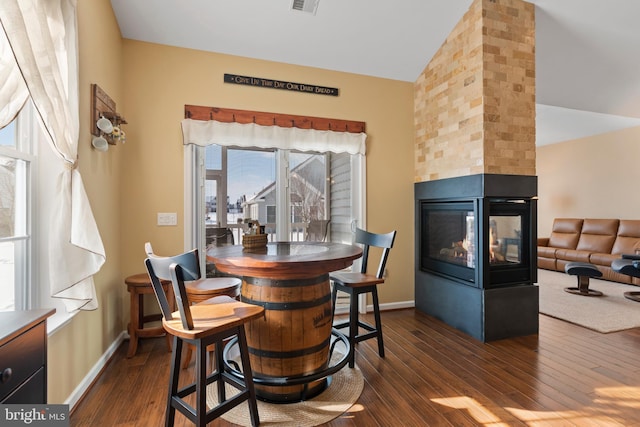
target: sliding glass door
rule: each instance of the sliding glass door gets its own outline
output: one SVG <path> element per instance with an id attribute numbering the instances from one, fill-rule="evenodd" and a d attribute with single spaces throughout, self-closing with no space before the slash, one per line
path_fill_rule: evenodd
<path id="1" fill-rule="evenodd" d="M 203 255 L 208 247 L 240 243 L 249 221 L 257 221 L 264 226 L 269 241 L 331 241 L 352 243 L 352 231 L 355 225 L 363 226 L 362 217 L 364 202 L 363 157 L 358 155 L 327 153 L 307 153 L 278 149 L 250 149 L 210 145 L 205 147 L 187 146 L 186 150 L 187 190 L 190 194 L 186 197 L 185 213 L 187 217 L 185 247 L 198 247 Z M 210 268 L 208 274 L 216 274 Z"/>

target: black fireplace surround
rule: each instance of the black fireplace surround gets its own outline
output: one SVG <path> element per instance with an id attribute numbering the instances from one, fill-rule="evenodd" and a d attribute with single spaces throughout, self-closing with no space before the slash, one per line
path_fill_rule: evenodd
<path id="1" fill-rule="evenodd" d="M 536 242 L 537 238 L 537 176 L 479 174 L 475 175 L 415 183 L 416 253 L 415 297 L 416 308 L 445 322 L 482 341 L 486 341 L 538 333 L 538 303 Z"/>

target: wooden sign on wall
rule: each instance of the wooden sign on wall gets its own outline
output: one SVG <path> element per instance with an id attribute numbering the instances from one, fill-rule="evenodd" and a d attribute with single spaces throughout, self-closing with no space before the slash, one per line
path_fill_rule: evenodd
<path id="1" fill-rule="evenodd" d="M 224 73 L 224 82 L 228 83 L 261 87 L 293 91 L 331 96 L 339 96 L 339 89 L 308 84 L 266 79 L 257 77 L 243 76 Z"/>

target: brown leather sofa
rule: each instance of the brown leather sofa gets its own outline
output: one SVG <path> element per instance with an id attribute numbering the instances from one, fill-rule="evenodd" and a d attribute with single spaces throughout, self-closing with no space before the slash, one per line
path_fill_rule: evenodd
<path id="1" fill-rule="evenodd" d="M 603 274 L 602 279 L 640 286 L 640 279 L 614 272 L 611 268 L 612 261 L 621 258 L 623 254 L 635 254 L 640 253 L 640 220 L 596 219 L 556 218 L 553 224 L 551 236 L 544 238 L 538 238 L 538 268 L 564 272 L 565 267 L 568 262 L 586 262 L 595 265 Z"/>

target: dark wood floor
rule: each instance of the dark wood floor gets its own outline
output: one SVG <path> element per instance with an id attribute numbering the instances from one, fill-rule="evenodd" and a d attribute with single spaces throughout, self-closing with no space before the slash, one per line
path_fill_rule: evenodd
<path id="1" fill-rule="evenodd" d="M 387 358 L 378 358 L 374 340 L 358 344 L 357 363 L 364 374 L 365 385 L 362 395 L 352 410 L 327 425 L 336 426 L 640 426 L 640 328 L 609 334 L 602 334 L 546 316 L 540 315 L 540 334 L 488 343 L 481 343 L 435 319 L 410 309 L 382 313 Z M 169 356 L 162 338 L 143 340 L 135 357 L 126 360 L 126 341 L 118 351 L 95 384 L 71 414 L 71 426 L 162 426 L 169 369 Z M 190 425 L 184 417 L 177 415 L 177 426 Z M 211 426 L 232 426 L 227 421 L 215 420 Z"/>

